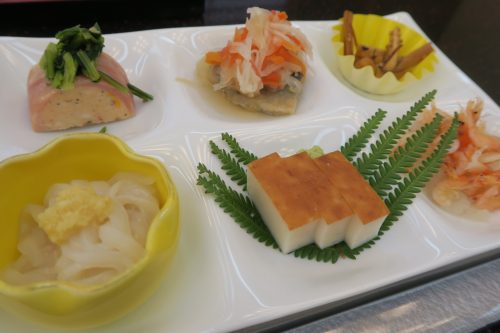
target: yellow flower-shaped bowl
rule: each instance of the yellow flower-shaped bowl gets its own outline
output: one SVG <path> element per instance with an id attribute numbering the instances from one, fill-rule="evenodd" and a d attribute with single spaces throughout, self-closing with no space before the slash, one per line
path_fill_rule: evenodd
<path id="1" fill-rule="evenodd" d="M 417 65 L 412 68 L 399 79 L 391 72 L 385 73 L 382 77 L 378 78 L 374 75 L 373 69 L 369 66 L 358 68 L 354 67 L 355 55 L 344 55 L 343 34 L 343 27 L 341 23 L 333 27 L 334 32 L 333 41 L 335 52 L 338 57 L 338 65 L 342 74 L 347 81 L 357 88 L 370 93 L 383 95 L 396 93 L 402 90 L 411 83 L 421 79 L 426 72 L 434 72 L 434 64 L 438 61 L 435 52 L 431 53 Z M 369 14 L 354 14 L 352 23 L 358 44 L 384 49 L 389 41 L 389 33 L 396 27 L 400 28 L 403 45 L 398 54 L 402 56 L 406 55 L 428 42 L 426 39 L 417 32 L 403 24 L 377 15 Z"/>
<path id="2" fill-rule="evenodd" d="M 94 133 L 65 135 L 54 140 L 39 150 L 29 154 L 16 156 L 0 162 L 0 209 L 2 216 L 0 223 L 0 272 L 15 261 L 19 255 L 17 249 L 20 213 L 27 203 L 42 203 L 46 192 L 51 185 L 60 182 L 68 182 L 75 179 L 98 180 L 109 180 L 116 172 L 135 172 L 154 178 L 161 205 L 160 211 L 151 223 L 145 246 L 145 256 L 127 271 L 106 283 L 94 285 L 84 285 L 61 281 L 46 281 L 23 285 L 13 285 L 0 280 L 0 308 L 38 322 L 63 327 L 88 327 L 101 325 L 122 316 L 142 303 L 159 286 L 174 255 L 177 246 L 179 230 L 179 207 L 177 191 L 169 175 L 162 164 L 154 159 L 136 154 L 118 138 L 106 134 Z"/>

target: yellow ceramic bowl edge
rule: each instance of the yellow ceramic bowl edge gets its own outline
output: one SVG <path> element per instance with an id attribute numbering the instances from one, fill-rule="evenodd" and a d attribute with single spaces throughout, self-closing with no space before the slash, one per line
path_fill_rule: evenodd
<path id="1" fill-rule="evenodd" d="M 112 157 L 123 163 L 126 159 L 131 165 L 120 165 L 116 171 L 134 171 L 122 169 L 141 168 L 155 174 L 155 179 L 163 204 L 159 213 L 151 224 L 146 243 L 146 255 L 130 269 L 105 284 L 88 286 L 65 282 L 51 281 L 35 283 L 21 286 L 12 285 L 0 280 L 0 305 L 8 305 L 8 309 L 42 322 L 65 326 L 94 326 L 111 320 L 126 313 L 145 299 L 159 283 L 175 252 L 179 233 L 179 209 L 178 196 L 174 185 L 166 170 L 160 162 L 152 158 L 138 155 L 121 141 L 113 136 L 95 133 L 65 135 L 54 140 L 34 153 L 12 157 L 0 163 L 0 171 L 7 166 L 39 159 L 56 150 L 62 145 L 71 141 L 74 145 L 98 143 L 97 150 L 109 143 L 106 149 L 116 150 L 119 155 Z M 114 298 L 116 306 L 114 309 L 105 306 L 109 297 Z M 107 173 L 114 174 L 115 169 Z M 103 157 L 107 155 L 105 150 Z"/>

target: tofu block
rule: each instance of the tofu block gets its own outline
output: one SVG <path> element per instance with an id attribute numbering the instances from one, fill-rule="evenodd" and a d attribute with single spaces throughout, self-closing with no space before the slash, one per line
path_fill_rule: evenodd
<path id="1" fill-rule="evenodd" d="M 358 171 L 344 156 L 341 152 L 336 151 L 322 156 L 314 160 L 323 172 L 324 171 L 332 183 L 341 194 L 353 211 L 355 215 L 348 224 L 345 237 L 346 242 L 350 248 L 355 248 L 376 237 L 381 226 L 389 211 L 384 202 L 377 194 L 369 184 Z"/>
<path id="2" fill-rule="evenodd" d="M 247 187 L 250 197 L 255 204 L 262 217 L 280 248 L 282 252 L 287 253 L 313 242 L 316 224 L 313 220 L 311 210 L 308 206 L 301 203 L 305 201 L 300 189 L 298 180 L 287 172 L 278 154 L 274 153 L 249 164 L 248 168 L 247 183 Z"/>
<path id="3" fill-rule="evenodd" d="M 377 236 L 381 226 L 388 214 L 387 214 L 373 220 L 369 223 L 363 223 L 359 216 L 355 215 L 347 227 L 345 241 L 351 249 L 353 249 L 369 241 Z"/>
<path id="4" fill-rule="evenodd" d="M 348 220 L 353 214 L 349 207 L 331 184 L 325 174 L 319 169 L 311 158 L 305 152 L 281 159 L 278 154 L 272 154 L 249 164 L 247 186 L 250 197 L 255 204 L 278 244 L 283 253 L 288 253 L 318 240 L 322 246 L 328 246 L 343 239 L 346 225 Z M 325 235 L 318 235 L 317 228 L 326 231 Z"/>
<path id="5" fill-rule="evenodd" d="M 317 226 L 315 236 L 315 243 L 322 249 L 338 243 L 344 240 L 345 238 L 346 231 L 350 221 L 354 216 L 348 205 L 347 208 L 349 211 L 348 215 L 335 221 L 329 221 L 332 223 L 327 223 L 325 219 L 320 220 Z M 339 195 L 340 200 L 345 202 L 341 195 Z"/>

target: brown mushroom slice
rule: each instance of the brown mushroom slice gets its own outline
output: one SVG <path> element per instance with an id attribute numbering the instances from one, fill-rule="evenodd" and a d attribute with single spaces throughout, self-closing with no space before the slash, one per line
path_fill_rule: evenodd
<path id="1" fill-rule="evenodd" d="M 367 57 L 372 59 L 375 64 L 378 64 L 382 62 L 385 54 L 385 50 L 377 48 L 364 45 L 359 45 L 356 52 L 356 58 L 362 58 Z"/>
<path id="2" fill-rule="evenodd" d="M 386 47 L 385 57 L 384 58 L 384 62 L 386 62 L 393 58 L 394 53 L 396 53 L 402 46 L 403 45 L 401 37 L 401 31 L 399 27 L 395 27 L 389 34 L 389 42 Z"/>
<path id="3" fill-rule="evenodd" d="M 372 58 L 367 57 L 363 57 L 363 58 L 356 59 L 354 63 L 354 67 L 359 68 L 357 69 L 364 67 L 369 66 L 373 68 L 374 74 L 377 77 L 382 77 L 384 73 L 380 66 L 376 64 L 375 63 Z"/>
<path id="4" fill-rule="evenodd" d="M 365 67 L 366 66 L 370 66 L 373 68 L 375 68 L 376 67 L 374 62 L 372 58 L 370 57 L 359 57 L 361 58 L 357 58 L 354 63 L 354 67 L 359 68 Z"/>
<path id="5" fill-rule="evenodd" d="M 351 11 L 347 10 L 344 11 L 343 20 L 343 28 L 344 50 L 344 55 L 353 55 L 354 53 L 354 47 L 358 48 L 357 47 L 357 42 L 356 38 L 355 33 L 352 26 L 353 14 Z"/>
<path id="6" fill-rule="evenodd" d="M 382 66 L 383 71 L 387 72 L 388 71 L 393 71 L 396 66 L 398 62 L 398 54 L 397 54 L 399 50 L 402 46 L 401 32 L 398 26 L 391 31 L 389 35 L 389 42 L 387 46 L 384 58 L 384 62 Z"/>
<path id="7" fill-rule="evenodd" d="M 397 53 L 399 49 L 400 48 L 396 49 L 395 49 L 392 54 L 382 65 L 382 67 L 383 71 L 387 72 L 388 71 L 394 71 L 394 68 L 397 66 L 399 58 Z"/>
<path id="8" fill-rule="evenodd" d="M 409 54 L 400 58 L 397 64 L 393 71 L 398 74 L 396 75 L 402 76 L 404 73 L 427 57 L 429 54 L 433 52 L 432 44 L 427 43 Z"/>

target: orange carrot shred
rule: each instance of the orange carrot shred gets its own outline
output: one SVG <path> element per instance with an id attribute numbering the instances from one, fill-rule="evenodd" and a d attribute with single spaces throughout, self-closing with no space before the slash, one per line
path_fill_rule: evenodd
<path id="1" fill-rule="evenodd" d="M 220 53 L 221 52 L 207 52 L 205 56 L 205 61 L 206 63 L 214 65 L 219 64 L 222 62 L 222 57 Z"/>
<path id="2" fill-rule="evenodd" d="M 241 42 L 245 40 L 248 34 L 248 30 L 245 28 L 238 28 L 235 30 L 234 41 L 237 42 Z"/>
<path id="3" fill-rule="evenodd" d="M 301 67 L 302 74 L 306 74 L 306 70 L 307 70 L 305 65 L 300 58 L 297 57 L 292 53 L 283 47 L 280 47 L 276 53 L 274 54 L 276 54 L 283 57 L 286 61 L 297 65 Z"/>
<path id="4" fill-rule="evenodd" d="M 289 37 L 294 43 L 300 47 L 300 49 L 305 50 L 305 47 L 304 46 L 298 38 L 290 34 L 288 34 L 287 37 Z"/>
<path id="5" fill-rule="evenodd" d="M 300 47 L 295 44 L 296 43 L 291 43 L 285 40 L 284 40 L 282 44 L 285 48 L 293 52 L 298 52 L 300 51 Z"/>
<path id="6" fill-rule="evenodd" d="M 277 13 L 277 15 L 279 19 L 284 21 L 288 19 L 288 16 L 286 12 L 281 11 Z"/>
<path id="7" fill-rule="evenodd" d="M 271 55 L 267 57 L 266 57 L 265 61 L 268 60 L 272 63 L 277 64 L 281 64 L 285 62 L 285 60 L 282 56 L 278 55 Z"/>
<path id="8" fill-rule="evenodd" d="M 262 81 L 264 85 L 272 88 L 281 88 L 281 77 L 280 73 L 275 71 L 275 72 L 272 73 L 262 78 Z"/>

